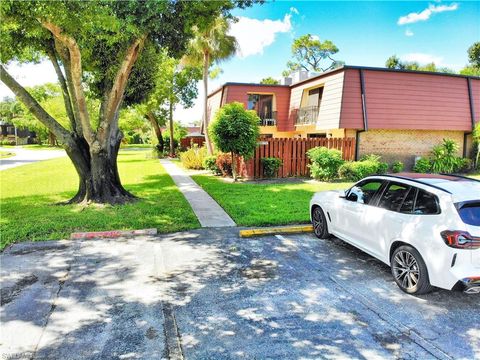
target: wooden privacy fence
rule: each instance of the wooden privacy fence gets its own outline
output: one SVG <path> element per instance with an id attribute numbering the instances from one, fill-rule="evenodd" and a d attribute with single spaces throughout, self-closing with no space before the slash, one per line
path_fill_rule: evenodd
<path id="1" fill-rule="evenodd" d="M 309 175 L 309 160 L 306 154 L 308 150 L 315 147 L 322 146 L 332 149 L 336 149 L 341 151 L 344 160 L 354 160 L 355 156 L 355 138 L 269 138 L 261 141 L 256 150 L 254 157 L 245 163 L 245 176 L 252 178 L 264 178 L 261 158 L 274 157 L 282 160 L 282 166 L 279 168 L 277 177 L 284 178 L 282 177 L 305 176 Z"/>

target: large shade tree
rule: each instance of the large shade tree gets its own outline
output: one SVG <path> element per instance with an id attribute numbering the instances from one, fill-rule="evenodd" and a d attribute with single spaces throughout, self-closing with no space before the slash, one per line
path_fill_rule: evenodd
<path id="1" fill-rule="evenodd" d="M 202 75 L 204 92 L 203 113 L 203 125 L 208 154 L 212 154 L 213 150 L 207 129 L 209 121 L 208 102 L 208 81 L 210 69 L 214 63 L 218 63 L 232 57 L 235 53 L 238 45 L 235 37 L 228 34 L 229 28 L 229 19 L 223 16 L 219 16 L 207 28 L 194 27 L 195 36 L 190 42 L 187 54 L 184 59 L 187 64 L 202 66 L 203 70 Z"/>
<path id="2" fill-rule="evenodd" d="M 4 0 L 0 4 L 0 59 L 3 65 L 11 61 L 34 62 L 47 57 L 55 70 L 62 90 L 69 126 L 63 126 L 36 101 L 34 97 L 1 66 L 0 71 L 1 79 L 36 118 L 52 132 L 63 145 L 80 178 L 78 192 L 69 202 L 123 203 L 135 198 L 121 184 L 117 166 L 117 157 L 122 135 L 118 125 L 119 112 L 122 106 L 142 102 L 152 89 L 155 70 L 151 65 L 161 49 L 167 49 L 170 55 L 178 58 L 182 55 L 195 27 L 199 32 L 208 28 L 213 20 L 221 15 L 226 15 L 235 5 L 243 7 L 250 5 L 252 1 L 221 0 L 212 2 L 166 1 L 149 0 L 145 1 L 25 1 Z M 98 112 L 88 111 L 87 96 L 99 100 Z"/>

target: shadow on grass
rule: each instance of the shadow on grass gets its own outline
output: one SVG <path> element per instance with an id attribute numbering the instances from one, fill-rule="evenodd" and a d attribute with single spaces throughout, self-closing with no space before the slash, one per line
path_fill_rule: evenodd
<path id="1" fill-rule="evenodd" d="M 200 225 L 193 212 L 183 196 L 175 186 L 169 176 L 165 174 L 146 176 L 142 182 L 134 184 L 125 184 L 125 188 L 138 197 L 138 201 L 124 205 L 91 205 L 87 206 L 73 205 L 54 205 L 60 202 L 70 199 L 75 193 L 69 191 L 51 195 L 39 195 L 12 197 L 2 199 L 2 216 L 0 228 L 2 234 L 0 248 L 17 241 L 34 240 L 43 240 L 67 238 L 71 232 L 80 231 L 97 231 L 101 230 L 155 228 L 162 233 L 196 228 Z"/>

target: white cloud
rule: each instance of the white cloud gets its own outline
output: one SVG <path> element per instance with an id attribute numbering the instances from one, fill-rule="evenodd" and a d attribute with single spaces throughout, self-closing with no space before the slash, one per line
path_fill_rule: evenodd
<path id="1" fill-rule="evenodd" d="M 410 53 L 401 56 L 400 59 L 404 61 L 415 62 L 417 62 L 422 65 L 434 62 L 437 66 L 443 66 L 443 57 L 429 54 L 419 53 Z"/>
<path id="2" fill-rule="evenodd" d="M 320 40 L 320 37 L 317 35 L 313 35 L 310 37 L 314 40 Z"/>
<path id="3" fill-rule="evenodd" d="M 39 85 L 49 82 L 57 82 L 57 78 L 55 72 L 51 63 L 47 61 L 44 61 L 38 64 L 25 64 L 21 65 L 17 63 L 12 63 L 5 67 L 10 75 L 11 75 L 24 87 Z M 0 82 L 0 99 L 6 96 L 15 97 L 7 86 Z"/>
<path id="4" fill-rule="evenodd" d="M 277 33 L 287 33 L 292 29 L 291 18 L 292 14 L 290 13 L 285 15 L 283 20 L 271 20 L 269 19 L 261 20 L 244 17 L 239 17 L 236 23 L 231 24 L 230 35 L 236 36 L 239 46 L 238 56 L 244 58 L 249 56 L 263 53 L 263 49 L 274 42 Z"/>
<path id="5" fill-rule="evenodd" d="M 290 13 L 294 14 L 299 15 L 299 12 L 297 8 L 293 7 L 290 8 Z"/>
<path id="6" fill-rule="evenodd" d="M 433 13 L 439 13 L 447 11 L 453 11 L 458 9 L 458 3 L 453 3 L 449 5 L 437 5 L 437 6 L 430 4 L 429 7 L 418 13 L 413 12 L 405 16 L 400 17 L 397 22 L 398 25 L 403 25 L 420 21 L 425 21 L 429 19 Z"/>
<path id="7" fill-rule="evenodd" d="M 405 35 L 408 37 L 410 37 L 414 35 L 413 31 L 412 31 L 409 29 L 408 28 L 405 32 Z"/>

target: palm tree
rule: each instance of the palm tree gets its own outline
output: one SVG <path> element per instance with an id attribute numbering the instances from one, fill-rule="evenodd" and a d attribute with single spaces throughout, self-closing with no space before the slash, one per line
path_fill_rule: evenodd
<path id="1" fill-rule="evenodd" d="M 184 59 L 185 62 L 195 66 L 203 66 L 203 72 L 204 98 L 203 124 L 205 135 L 205 139 L 208 153 L 212 155 L 213 149 L 208 134 L 208 111 L 207 107 L 208 85 L 209 70 L 213 63 L 217 63 L 229 59 L 235 54 L 238 45 L 234 36 L 228 35 L 229 24 L 226 18 L 222 17 L 218 17 L 209 27 L 203 30 L 196 28 L 194 30 L 195 36 L 190 43 L 189 49 Z"/>

